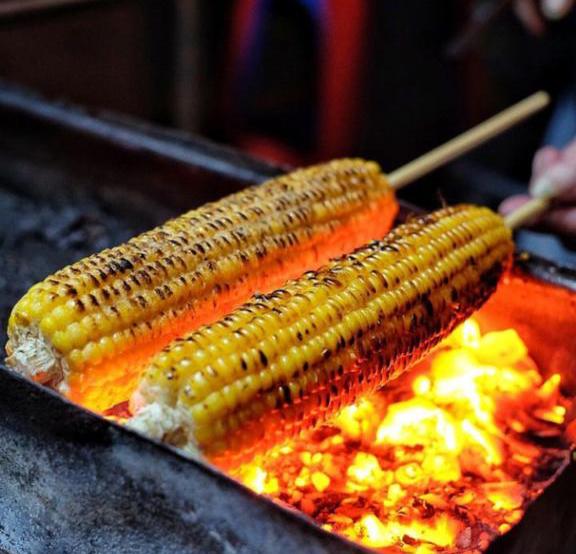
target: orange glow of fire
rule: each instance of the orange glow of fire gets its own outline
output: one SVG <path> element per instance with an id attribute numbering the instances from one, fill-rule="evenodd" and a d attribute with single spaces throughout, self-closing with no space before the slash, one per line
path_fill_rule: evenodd
<path id="1" fill-rule="evenodd" d="M 456 329 L 430 357 L 411 373 L 380 393 L 342 410 L 329 425 L 277 447 L 235 470 L 232 474 L 255 491 L 301 510 L 327 529 L 341 534 L 366 546 L 391 552 L 431 553 L 436 552 L 470 552 L 484 550 L 494 537 L 506 531 L 520 519 L 527 504 L 542 490 L 544 483 L 564 462 L 566 454 L 562 440 L 562 426 L 566 411 L 559 391 L 560 377 L 556 375 L 543 379 L 518 334 L 512 329 L 482 334 L 477 323 L 472 318 Z M 558 441 L 554 448 L 538 446 L 534 438 L 540 434 Z"/>

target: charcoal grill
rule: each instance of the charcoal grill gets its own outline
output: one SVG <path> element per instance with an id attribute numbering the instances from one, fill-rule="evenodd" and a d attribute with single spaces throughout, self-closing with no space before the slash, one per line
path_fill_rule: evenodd
<path id="1" fill-rule="evenodd" d="M 186 458 L 174 449 L 145 438 L 74 405 L 50 391 L 25 380 L 0 366 L 0 549 L 12 553 L 44 552 L 272 553 L 276 552 L 357 553 L 369 551 L 322 530 L 303 516 L 251 492 L 214 468 Z M 63 265 L 93 251 L 111 245 L 184 210 L 280 172 L 282 168 L 243 156 L 235 151 L 184 135 L 106 114 L 96 114 L 68 105 L 51 103 L 5 83 L 0 85 L 0 265 L 0 318 L 2 339 L 10 307 L 31 284 Z M 544 370 L 563 374 L 567 388 L 574 388 L 576 349 L 572 338 L 576 316 L 576 272 L 521 254 L 511 280 L 490 303 L 485 313 L 494 321 L 517 328 Z M 532 506 L 521 522 L 491 547 L 491 552 L 574 553 L 576 546 L 576 470 L 572 462 Z"/>

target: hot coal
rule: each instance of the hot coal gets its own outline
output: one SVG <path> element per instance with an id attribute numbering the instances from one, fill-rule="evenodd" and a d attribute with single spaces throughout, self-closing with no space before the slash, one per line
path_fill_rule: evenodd
<path id="1" fill-rule="evenodd" d="M 343 410 L 329 424 L 297 439 L 291 439 L 232 472 L 256 492 L 302 511 L 324 528 L 383 552 L 426 554 L 441 552 L 453 554 L 477 554 L 521 519 L 525 509 L 569 462 L 569 446 L 562 436 L 566 408 L 559 387 L 562 378 L 556 374 L 544 380 L 515 330 L 482 333 L 473 318 L 458 328 L 441 346 L 410 373 L 387 385 L 377 394 Z M 533 435 L 543 432 L 548 435 L 547 444 L 536 445 Z"/>

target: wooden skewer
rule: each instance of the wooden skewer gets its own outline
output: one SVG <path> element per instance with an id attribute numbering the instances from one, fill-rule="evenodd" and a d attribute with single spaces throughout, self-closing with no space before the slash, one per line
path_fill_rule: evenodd
<path id="1" fill-rule="evenodd" d="M 504 218 L 506 225 L 513 230 L 533 222 L 536 218 L 546 211 L 550 207 L 551 199 L 547 198 L 533 198 L 509 214 Z"/>
<path id="2" fill-rule="evenodd" d="M 500 134 L 546 107 L 549 103 L 551 97 L 545 92 L 541 91 L 536 93 L 440 146 L 396 170 L 388 176 L 391 187 L 396 190 L 401 188 L 460 156 L 492 138 Z"/>

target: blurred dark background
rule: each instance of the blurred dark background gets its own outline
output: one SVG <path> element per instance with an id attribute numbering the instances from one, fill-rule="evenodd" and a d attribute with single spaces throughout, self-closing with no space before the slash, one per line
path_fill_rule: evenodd
<path id="1" fill-rule="evenodd" d="M 576 134 L 576 16 L 549 23 L 543 36 L 532 35 L 515 16 L 511 2 L 496 0 L 87 0 L 0 0 L 0 78 L 29 87 L 51 98 L 71 101 L 95 110 L 109 110 L 204 136 L 285 165 L 301 165 L 342 155 L 373 158 L 388 172 L 538 89 L 547 89 L 554 98 L 552 109 L 402 192 L 402 197 L 426 209 L 436 208 L 443 202 L 470 201 L 495 206 L 506 196 L 525 190 L 535 149 L 547 142 L 560 147 Z M 528 232 L 518 239 L 572 264 L 575 258 L 557 239 Z M 461 49 L 453 42 L 459 38 L 469 45 Z"/>

